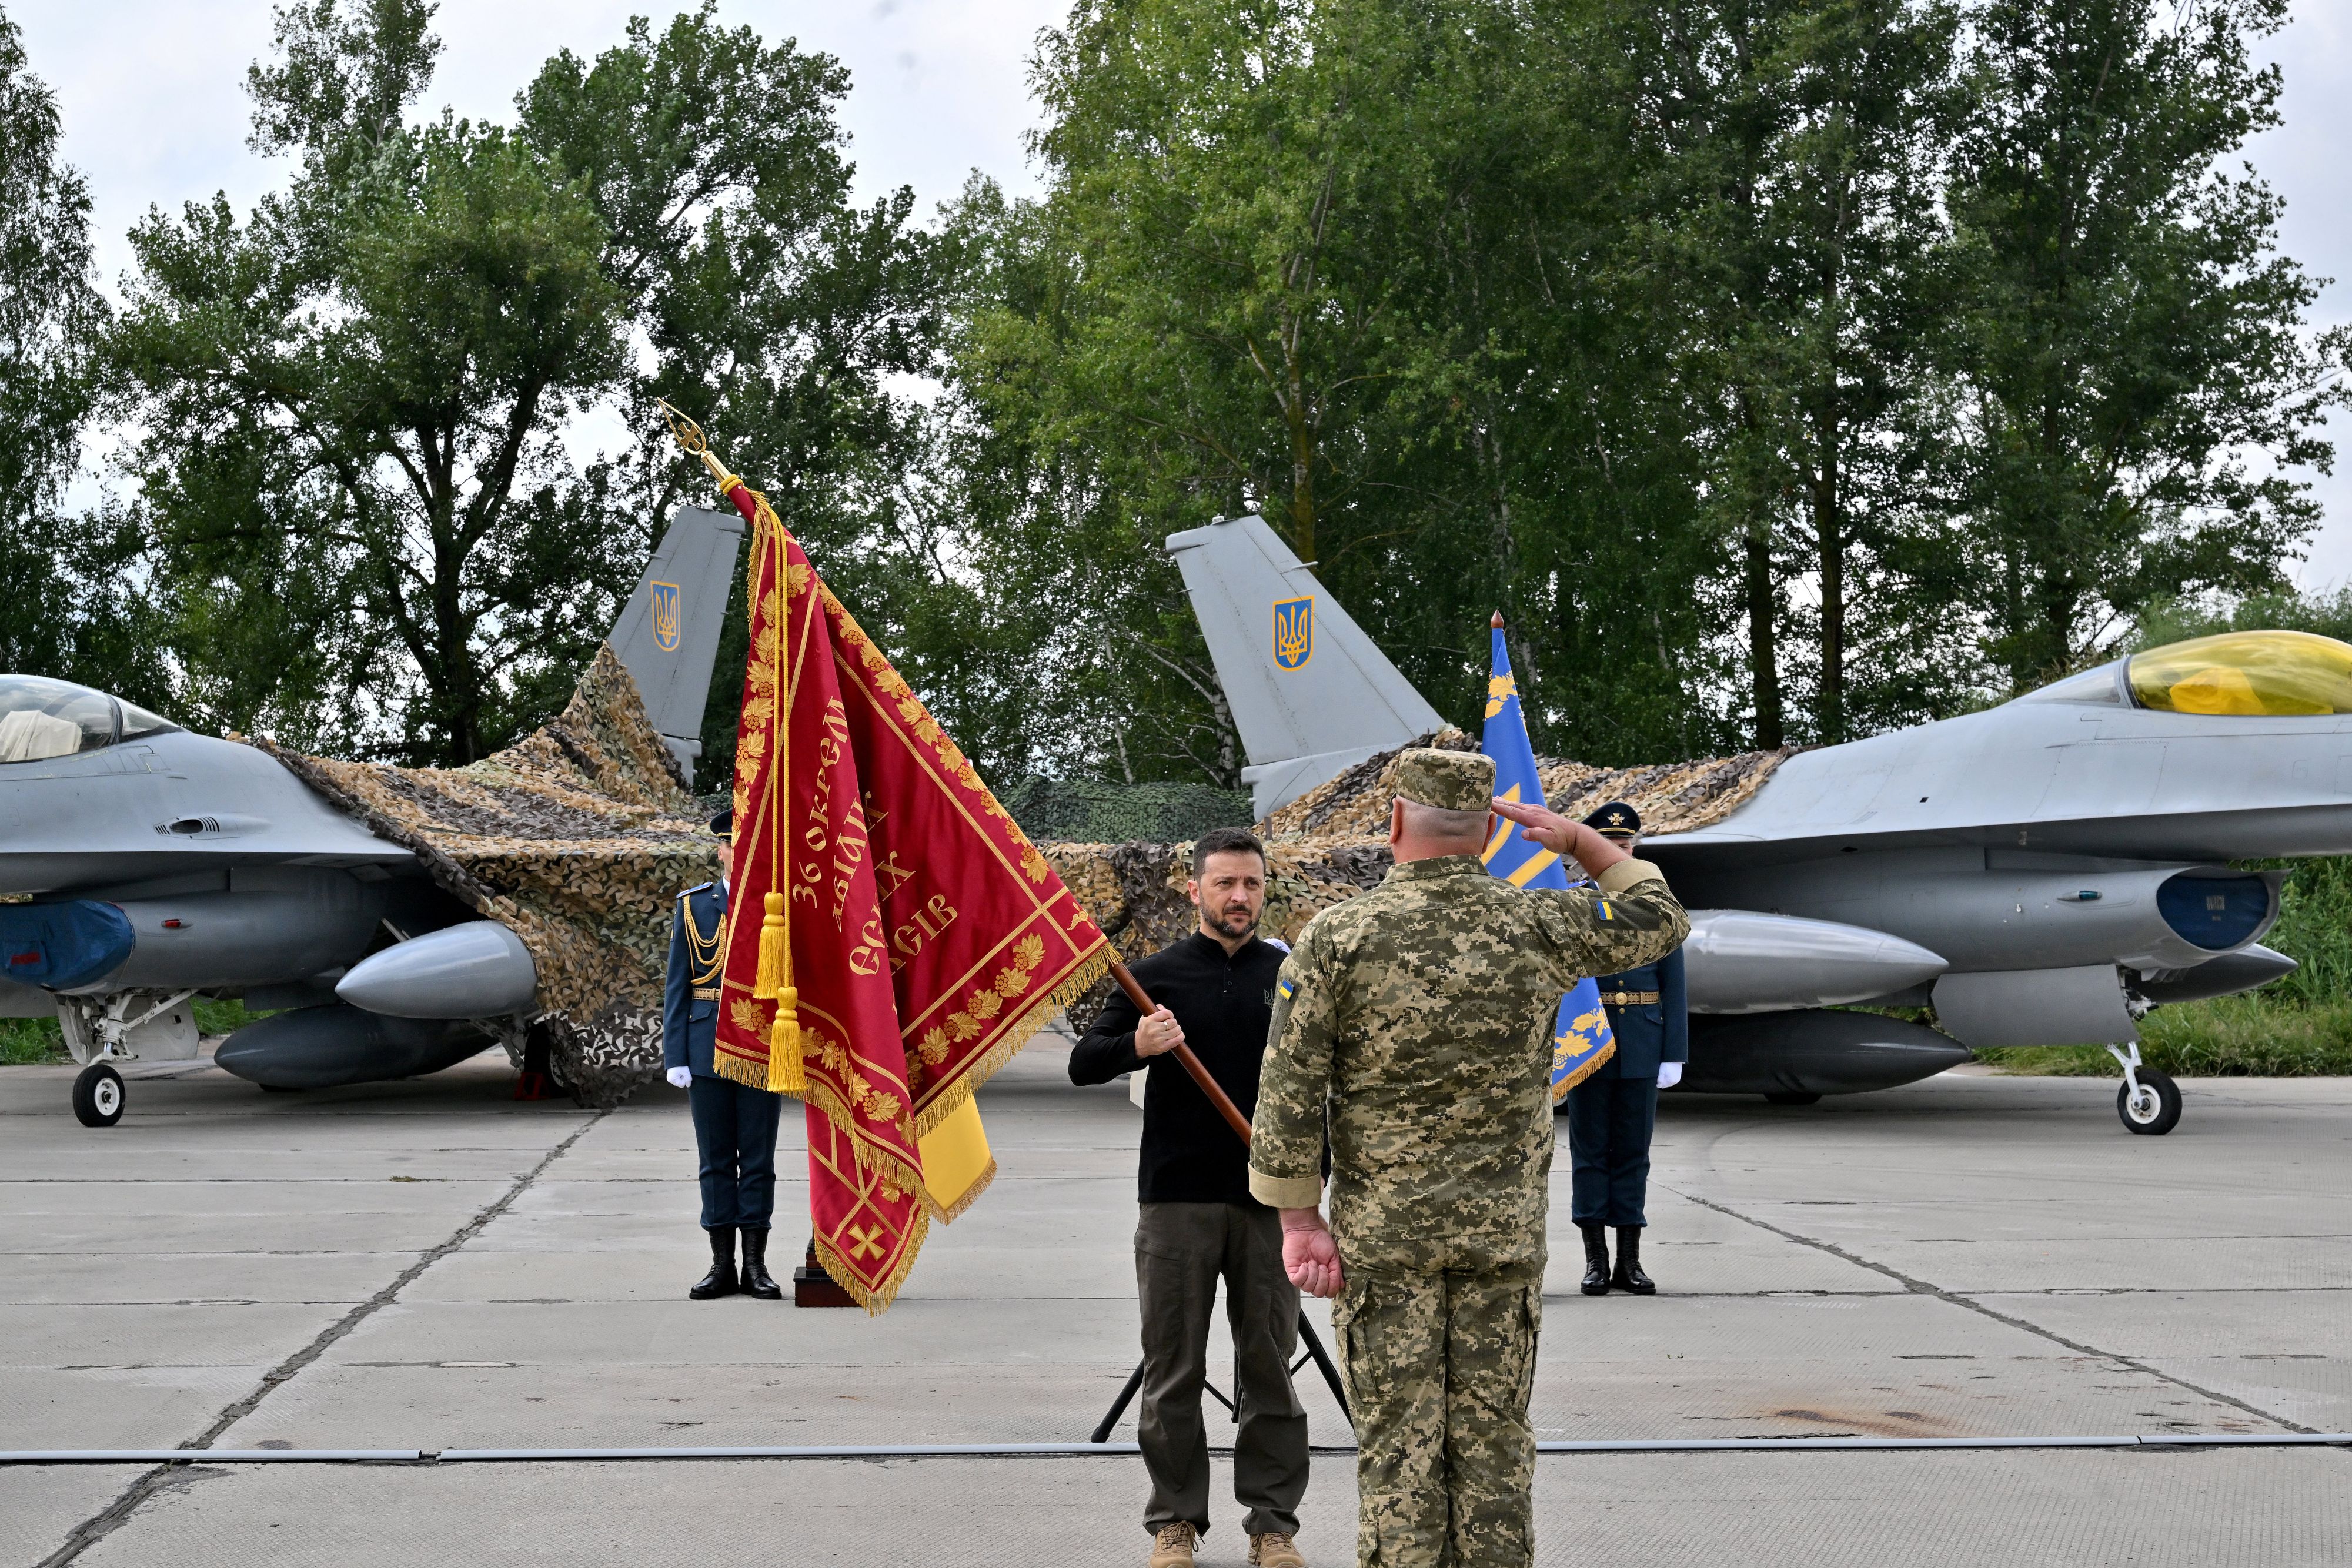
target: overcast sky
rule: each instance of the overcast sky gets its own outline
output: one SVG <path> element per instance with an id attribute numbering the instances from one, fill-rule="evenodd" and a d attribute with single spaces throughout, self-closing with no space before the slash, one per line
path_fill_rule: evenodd
<path id="1" fill-rule="evenodd" d="M 0 7 L 21 26 L 34 69 L 56 89 L 62 107 L 66 157 L 88 174 L 95 203 L 101 270 L 110 287 L 129 263 L 123 233 L 144 211 L 226 192 L 241 211 L 286 172 L 248 152 L 245 68 L 268 50 L 272 23 L 267 0 L 3 0 Z M 1037 31 L 1063 16 L 1066 0 L 843 0 L 824 6 L 785 0 L 720 0 L 720 18 L 835 55 L 850 69 L 853 87 L 845 113 L 863 196 L 909 183 L 926 206 L 952 197 L 975 167 L 1018 193 L 1034 189 L 1022 141 L 1034 119 L 1025 67 Z M 2285 67 L 2284 124 L 2252 147 L 2254 166 L 2287 200 L 2283 247 L 2315 275 L 2344 279 L 2323 293 L 2316 319 L 2326 325 L 2352 319 L 2352 6 L 2342 0 L 2297 0 L 2294 21 L 2270 46 Z M 515 94 L 558 47 L 589 57 L 617 41 L 629 14 L 649 14 L 658 25 L 688 5 L 590 0 L 445 0 L 434 26 L 445 47 L 427 101 L 475 118 L 509 119 Z M 2319 481 L 2329 518 L 2297 576 L 2307 589 L 2352 580 L 2352 420 L 2337 419 L 2337 440 L 2347 447 L 2335 477 Z"/>

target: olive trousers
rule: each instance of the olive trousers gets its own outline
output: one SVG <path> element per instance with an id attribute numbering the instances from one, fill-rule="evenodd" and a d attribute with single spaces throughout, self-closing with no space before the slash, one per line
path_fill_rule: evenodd
<path id="1" fill-rule="evenodd" d="M 1202 1405 L 1208 1339 L 1219 1280 L 1223 1279 L 1234 1356 L 1237 1425 L 1234 1440 L 1234 1490 L 1247 1533 L 1296 1532 L 1309 1468 L 1307 1416 L 1289 1377 L 1299 1315 L 1298 1294 L 1284 1271 L 1279 1215 L 1260 1206 L 1185 1202 L 1141 1204 L 1135 1244 L 1145 1368 L 1137 1435 L 1150 1480 L 1146 1529 L 1188 1521 L 1204 1536 L 1208 1528 L 1210 1467 Z"/>

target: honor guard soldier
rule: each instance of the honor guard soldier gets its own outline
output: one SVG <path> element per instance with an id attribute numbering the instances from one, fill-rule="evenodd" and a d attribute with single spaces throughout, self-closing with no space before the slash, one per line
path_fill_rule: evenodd
<path id="1" fill-rule="evenodd" d="M 1582 1234 L 1588 1266 L 1580 1289 L 1590 1296 L 1616 1290 L 1640 1295 L 1654 1294 L 1656 1287 L 1642 1268 L 1639 1250 L 1658 1092 L 1677 1082 L 1689 1052 L 1684 956 L 1678 947 L 1655 961 L 1596 979 L 1616 1047 L 1612 1057 L 1566 1094 L 1572 1165 L 1572 1218 Z M 1638 841 L 1641 821 L 1632 805 L 1613 800 L 1585 818 L 1585 824 L 1630 853 Z M 1610 1226 L 1617 1228 L 1618 1247 L 1613 1270 L 1606 1235 Z"/>
<path id="2" fill-rule="evenodd" d="M 1537 806 L 1493 800 L 1494 761 L 1477 754 L 1415 748 L 1400 757 L 1389 831 L 1395 866 L 1378 887 L 1318 915 L 1281 967 L 1250 1153 L 1250 1192 L 1281 1212 L 1286 1269 L 1303 1291 L 1337 1299 L 1332 1314 L 1359 1439 L 1359 1563 L 1395 1568 L 1525 1568 L 1532 1563 L 1535 1440 L 1528 1412 L 1540 1316 L 1554 1126 L 1549 1090 L 1553 1022 L 1561 995 L 1587 976 L 1659 959 L 1686 936 L 1689 923 L 1656 868 L 1632 858 L 1591 829 Z M 1596 886 L 1524 890 L 1488 873 L 1481 857 L 1499 812 L 1538 842 L 1580 863 Z M 1328 1225 L 1318 1209 L 1327 1131 L 1331 1164 Z"/>
<path id="3" fill-rule="evenodd" d="M 699 1158 L 701 1223 L 710 1242 L 710 1270 L 687 1291 L 690 1300 L 707 1300 L 742 1291 L 761 1300 L 781 1300 L 782 1292 L 765 1260 L 775 1186 L 775 1150 L 782 1096 L 740 1084 L 714 1072 L 713 1051 L 728 932 L 728 887 L 723 877 L 679 894 L 668 959 L 664 1013 L 664 1053 L 667 1082 L 688 1090 Z M 710 831 L 731 840 L 730 810 L 710 819 Z M 742 1247 L 740 1276 L 735 1258 L 738 1234 Z"/>

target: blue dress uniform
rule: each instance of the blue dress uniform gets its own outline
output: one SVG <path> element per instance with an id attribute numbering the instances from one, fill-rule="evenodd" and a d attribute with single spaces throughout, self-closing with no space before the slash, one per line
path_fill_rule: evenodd
<path id="1" fill-rule="evenodd" d="M 709 1235 L 713 1257 L 712 1271 L 688 1291 L 691 1299 L 703 1300 L 743 1291 L 761 1299 L 781 1299 L 781 1289 L 770 1275 L 763 1258 L 773 1210 L 775 1155 L 782 1097 L 718 1075 L 713 1069 L 713 1051 L 727 935 L 727 892 L 723 883 L 703 883 L 679 894 L 667 967 L 664 1013 L 665 1068 L 690 1070 L 689 1105 L 698 1145 L 702 1226 Z M 740 1232 L 744 1262 L 739 1282 L 734 1257 Z"/>
<path id="2" fill-rule="evenodd" d="M 1596 979 L 1615 1043 L 1612 1057 L 1567 1093 L 1565 1105 L 1572 1162 L 1572 1218 L 1584 1235 L 1589 1268 L 1581 1287 L 1586 1294 L 1601 1294 L 1612 1288 L 1638 1294 L 1654 1294 L 1655 1287 L 1639 1265 L 1639 1238 L 1645 1224 L 1644 1201 L 1662 1063 L 1688 1061 L 1688 1030 L 1684 954 L 1678 949 L 1658 962 Z M 1588 826 L 1627 846 L 1639 831 L 1639 817 L 1628 804 L 1612 802 L 1585 819 Z M 1618 1256 L 1613 1270 L 1608 1260 L 1606 1230 L 1618 1228 Z"/>

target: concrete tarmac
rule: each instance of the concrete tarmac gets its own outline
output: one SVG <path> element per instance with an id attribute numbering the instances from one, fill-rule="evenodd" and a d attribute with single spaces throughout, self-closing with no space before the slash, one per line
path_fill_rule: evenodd
<path id="1" fill-rule="evenodd" d="M 1131 1240 L 1136 1113 L 1119 1086 L 1073 1090 L 1048 1035 L 982 1092 L 1002 1175 L 970 1215 L 934 1234 L 887 1316 L 682 1296 L 705 1264 L 684 1095 L 658 1087 L 613 1113 L 509 1100 L 513 1077 L 496 1052 L 425 1081 L 308 1094 L 268 1094 L 205 1065 L 133 1081 L 121 1125 L 85 1131 L 66 1106 L 73 1069 L 0 1068 L 0 1448 L 445 1448 L 1071 1441 L 1086 1437 L 1136 1360 Z M 2129 1136 L 2115 1117 L 2113 1082 L 1960 1075 L 1801 1109 L 1669 1093 L 1660 1116 L 1645 1259 L 1660 1296 L 1581 1298 L 1563 1149 L 1534 1415 L 1545 1439 L 2352 1432 L 2352 1081 L 2190 1081 L 2181 1127 L 2161 1140 Z M 1135 1458 L 1023 1459 L 0 1468 L 0 1563 L 1140 1563 L 1142 1474 Z M 1548 1456 L 1538 1462 L 1539 1559 L 1550 1563 L 2292 1564 L 2352 1562 L 2352 1451 L 2193 1448 L 2183 1450 L 1790 1451 Z M 1301 1543 L 1318 1565 L 1352 1560 L 1351 1459 L 1318 1453 Z M 1345 1449 L 1349 1429 L 1311 1369 L 1299 1375 L 1315 1442 Z M 1242 1563 L 1247 1544 L 1222 1490 L 1203 1563 Z M 798 1118 L 788 1115 L 779 1215 L 805 1213 Z"/>

